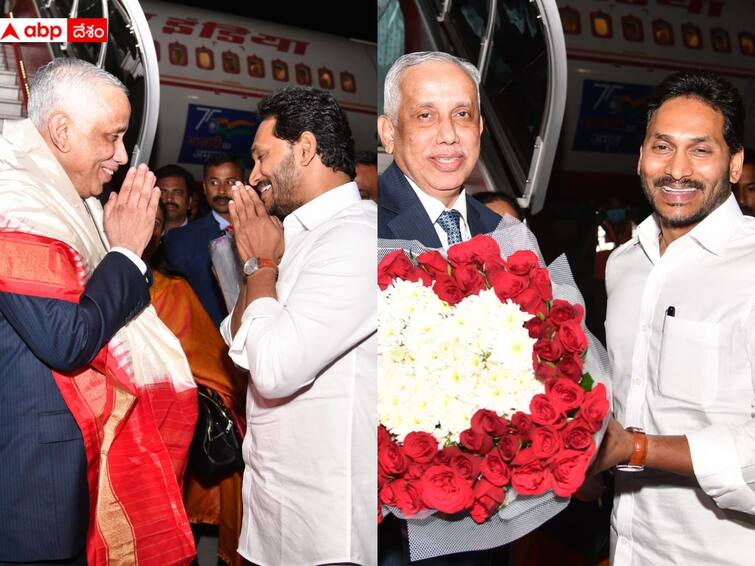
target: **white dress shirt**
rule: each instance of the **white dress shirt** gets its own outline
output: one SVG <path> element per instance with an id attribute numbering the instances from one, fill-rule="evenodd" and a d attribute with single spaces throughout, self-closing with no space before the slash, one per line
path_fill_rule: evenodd
<path id="1" fill-rule="evenodd" d="M 444 249 L 448 249 L 448 235 L 438 222 L 440 215 L 446 210 L 456 210 L 461 214 L 460 223 L 460 228 L 462 241 L 468 241 L 471 237 L 471 233 L 468 225 L 467 216 L 467 204 L 465 194 L 465 189 L 462 189 L 459 195 L 453 205 L 447 209 L 442 202 L 421 190 L 410 178 L 405 176 L 410 185 L 416 194 L 428 215 L 439 238 Z"/>
<path id="2" fill-rule="evenodd" d="M 611 553 L 613 566 L 716 565 L 742 566 L 755 563 L 755 419 L 755 218 L 743 217 L 733 195 L 692 230 L 668 246 L 662 257 L 659 251 L 659 229 L 653 216 L 640 223 L 636 236 L 611 254 L 606 271 L 608 302 L 606 326 L 608 350 L 613 370 L 615 418 L 624 426 L 641 426 L 648 434 L 687 435 L 695 477 L 686 477 L 649 469 L 640 473 L 616 472 L 616 492 L 611 524 Z M 674 307 L 674 316 L 668 314 L 668 307 Z"/>
<path id="3" fill-rule="evenodd" d="M 238 553 L 255 563 L 265 566 L 291 566 L 341 563 L 376 564 L 376 446 L 377 442 L 376 385 L 376 205 L 361 199 L 355 182 L 331 190 L 302 206 L 284 220 L 285 251 L 280 266 L 276 299 L 260 298 L 246 308 L 238 334 L 229 341 L 230 315 L 220 326 L 234 362 L 252 372 L 247 398 L 247 434 L 244 440 L 243 522 Z"/>

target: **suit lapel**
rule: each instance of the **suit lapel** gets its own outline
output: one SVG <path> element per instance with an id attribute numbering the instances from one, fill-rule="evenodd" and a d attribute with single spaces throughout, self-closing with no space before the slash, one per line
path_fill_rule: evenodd
<path id="1" fill-rule="evenodd" d="M 395 239 L 417 240 L 426 246 L 440 248 L 441 243 L 427 213 L 400 169 L 394 163 L 381 175 L 380 200 L 380 205 L 396 215 L 386 223 Z"/>

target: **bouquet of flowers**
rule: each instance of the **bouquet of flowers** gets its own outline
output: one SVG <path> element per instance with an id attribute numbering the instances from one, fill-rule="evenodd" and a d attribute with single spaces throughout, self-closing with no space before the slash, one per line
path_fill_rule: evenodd
<path id="1" fill-rule="evenodd" d="M 436 251 L 425 251 L 410 259 L 401 248 L 386 255 L 379 264 L 378 365 L 378 411 L 379 417 L 378 474 L 379 505 L 397 508 L 405 517 L 421 516 L 429 511 L 447 514 L 468 513 L 477 524 L 485 522 L 516 494 L 526 497 L 550 492 L 569 498 L 581 484 L 596 447 L 594 437 L 601 429 L 609 408 L 606 389 L 583 370 L 588 343 L 581 325 L 583 307 L 553 297 L 550 275 L 531 250 L 518 250 L 504 260 L 495 238 L 479 236 L 449 248 L 447 259 Z"/>

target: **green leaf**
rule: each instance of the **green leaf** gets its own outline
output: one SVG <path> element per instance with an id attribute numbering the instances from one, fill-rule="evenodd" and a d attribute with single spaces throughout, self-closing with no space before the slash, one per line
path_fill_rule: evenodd
<path id="1" fill-rule="evenodd" d="M 582 387 L 585 392 L 590 392 L 594 384 L 594 380 L 590 374 L 587 372 L 584 373 L 580 382 L 580 386 Z"/>

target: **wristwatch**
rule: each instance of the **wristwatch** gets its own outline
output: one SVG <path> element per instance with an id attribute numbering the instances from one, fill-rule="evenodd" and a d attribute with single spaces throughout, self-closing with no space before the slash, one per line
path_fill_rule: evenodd
<path id="1" fill-rule="evenodd" d="M 275 269 L 277 274 L 278 267 L 277 264 L 274 260 L 264 258 L 250 257 L 245 262 L 242 267 L 242 271 L 245 276 L 249 276 L 253 274 L 263 267 L 269 267 Z"/>
<path id="2" fill-rule="evenodd" d="M 642 428 L 636 427 L 627 427 L 626 430 L 633 433 L 633 450 L 630 458 L 628 464 L 620 464 L 615 466 L 615 470 L 626 472 L 635 472 L 644 471 L 647 453 L 647 437 L 645 432 Z"/>

